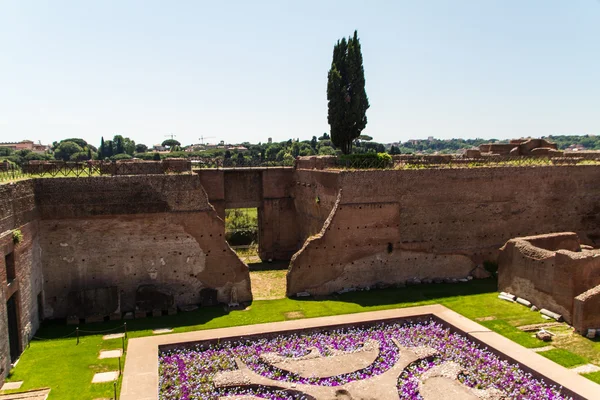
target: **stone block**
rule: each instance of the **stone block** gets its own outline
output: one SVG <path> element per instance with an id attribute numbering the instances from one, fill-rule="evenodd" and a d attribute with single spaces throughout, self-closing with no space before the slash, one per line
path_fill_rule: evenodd
<path id="1" fill-rule="evenodd" d="M 177 309 L 176 307 L 172 307 L 168 309 L 167 312 L 168 315 L 176 315 L 177 313 Z"/>
<path id="2" fill-rule="evenodd" d="M 123 319 L 128 320 L 133 319 L 134 317 L 134 313 L 132 312 L 126 312 L 123 317 Z"/>
<path id="3" fill-rule="evenodd" d="M 119 305 L 119 295 L 117 286 L 96 288 L 70 292 L 67 297 L 68 308 L 72 314 L 82 318 L 90 316 L 101 315 L 105 316 L 117 312 Z"/>
<path id="4" fill-rule="evenodd" d="M 200 305 L 204 307 L 210 306 L 214 306 L 218 305 L 217 295 L 218 293 L 216 289 L 210 288 L 202 288 L 200 291 Z"/>
<path id="5" fill-rule="evenodd" d="M 540 330 L 540 331 L 536 333 L 536 338 L 537 338 L 543 341 L 547 342 L 552 340 L 552 336 L 549 332 L 542 330 Z"/>
<path id="6" fill-rule="evenodd" d="M 147 316 L 147 311 L 143 310 L 136 310 L 135 313 L 135 318 L 137 319 L 142 318 L 146 318 Z"/>
<path id="7" fill-rule="evenodd" d="M 67 321 L 66 319 L 67 325 L 79 325 L 80 321 L 79 317 L 75 316 L 74 316 L 67 317 Z"/>
<path id="8" fill-rule="evenodd" d="M 562 316 L 559 314 L 546 309 L 542 309 L 541 308 L 540 313 L 557 321 L 562 321 Z"/>
<path id="9" fill-rule="evenodd" d="M 527 307 L 531 307 L 532 303 L 527 300 L 519 297 L 516 300 L 516 302 Z"/>
<path id="10" fill-rule="evenodd" d="M 596 334 L 597 334 L 597 330 L 591 328 L 587 330 L 586 338 L 595 338 Z"/>
<path id="11" fill-rule="evenodd" d="M 150 312 L 156 309 L 160 309 L 161 310 L 173 307 L 174 303 L 174 298 L 172 294 L 165 289 L 161 289 L 154 285 L 140 285 L 136 292 L 136 309 Z"/>
<path id="12" fill-rule="evenodd" d="M 160 309 L 156 309 L 152 310 L 152 316 L 154 317 L 158 317 L 162 316 L 162 310 Z"/>
<path id="13" fill-rule="evenodd" d="M 92 323 L 103 322 L 104 320 L 104 316 L 100 315 L 90 315 L 92 316 L 87 316 L 85 319 L 85 323 Z"/>
<path id="14" fill-rule="evenodd" d="M 121 313 L 112 313 L 109 318 L 110 318 L 111 321 L 121 320 L 122 316 Z"/>

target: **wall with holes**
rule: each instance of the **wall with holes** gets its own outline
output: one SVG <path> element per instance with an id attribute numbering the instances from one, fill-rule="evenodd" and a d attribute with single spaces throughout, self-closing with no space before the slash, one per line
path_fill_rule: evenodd
<path id="1" fill-rule="evenodd" d="M 338 196 L 339 188 L 339 184 L 338 179 L 340 175 L 340 171 L 327 171 L 298 169 L 293 178 L 292 190 L 294 201 L 294 207 L 297 215 L 299 236 L 302 243 L 311 236 L 319 233 L 335 205 Z"/>
<path id="2" fill-rule="evenodd" d="M 294 253 L 300 248 L 303 241 L 299 234 L 299 229 L 304 224 L 298 221 L 293 196 L 293 186 L 295 170 L 290 167 L 276 167 L 272 168 L 202 169 L 194 171 L 199 175 L 201 183 L 206 189 L 209 201 L 222 219 L 225 215 L 225 209 L 254 207 L 258 207 L 258 221 L 259 237 L 258 250 L 260 258 L 264 261 L 271 260 L 289 260 Z"/>
<path id="3" fill-rule="evenodd" d="M 169 176 L 139 176 L 38 180 L 38 205 L 42 219 L 40 223 L 45 295 L 45 317 L 52 318 L 69 316 L 69 293 L 84 290 L 117 286 L 119 293 L 120 311 L 134 311 L 136 289 L 143 284 L 152 284 L 172 294 L 177 305 L 198 304 L 200 290 L 205 287 L 217 289 L 219 301 L 228 303 L 234 286 L 239 301 L 250 301 L 251 295 L 248 268 L 229 247 L 224 238 L 224 224 L 210 204 L 198 177 L 189 175 Z"/>
<path id="4" fill-rule="evenodd" d="M 11 363 L 10 355 L 7 301 L 11 298 L 15 300 L 17 311 L 17 320 L 19 351 L 24 349 L 38 328 L 40 322 L 38 297 L 42 297 L 42 281 L 41 250 L 39 242 L 39 228 L 37 220 L 37 209 L 35 203 L 34 186 L 31 180 L 0 185 L 0 386 L 10 369 Z M 14 244 L 12 232 L 17 229 L 22 233 L 22 239 L 18 244 Z M 6 262 L 12 265 L 7 267 Z"/>
<path id="5" fill-rule="evenodd" d="M 468 276 L 475 267 L 487 260 L 496 261 L 500 247 L 510 238 L 557 231 L 573 231 L 578 233 L 583 243 L 595 245 L 600 237 L 600 194 L 597 183 L 600 178 L 600 166 L 579 166 L 409 170 L 397 171 L 342 171 L 330 187 L 314 187 L 315 196 L 339 189 L 338 203 L 320 233 L 309 239 L 293 259 L 288 274 L 288 294 L 306 291 L 315 294 L 329 293 L 345 288 L 397 283 L 412 279 L 459 278 Z M 310 208 L 312 194 L 303 196 L 305 205 L 296 196 L 296 208 L 301 212 Z M 316 174 L 316 170 L 301 173 Z"/>

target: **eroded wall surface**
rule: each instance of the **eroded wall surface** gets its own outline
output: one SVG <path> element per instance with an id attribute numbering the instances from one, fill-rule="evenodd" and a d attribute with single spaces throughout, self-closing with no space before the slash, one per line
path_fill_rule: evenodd
<path id="1" fill-rule="evenodd" d="M 38 328 L 40 323 L 38 301 L 38 296 L 42 297 L 42 290 L 43 280 L 41 262 L 41 250 L 39 242 L 39 230 L 34 195 L 34 186 L 30 180 L 13 184 L 0 185 L 0 385 L 9 371 L 11 362 L 10 356 L 8 318 L 7 309 L 7 301 L 12 297 L 16 303 L 17 313 L 18 346 L 20 351 L 26 347 L 29 341 Z M 5 255 L 13 254 L 15 278 L 9 282 L 5 260 Z M 13 241 L 12 231 L 18 229 L 22 234 L 22 240 L 17 245 Z"/>
<path id="2" fill-rule="evenodd" d="M 581 248 L 577 234 L 571 232 L 559 233 L 510 239 L 501 249 L 499 258 L 498 283 L 499 290 L 511 293 L 528 300 L 539 308 L 544 308 L 562 315 L 565 320 L 573 325 L 579 333 L 584 333 L 589 328 L 600 328 L 600 321 L 596 307 L 600 301 L 600 250 L 589 249 L 585 246 Z"/>
<path id="3" fill-rule="evenodd" d="M 224 169 L 202 169 L 196 171 L 203 185 L 206 189 L 210 203 L 214 206 L 220 216 L 224 219 L 225 209 L 238 208 L 258 208 L 259 255 L 262 260 L 289 260 L 292 256 L 301 246 L 303 242 L 299 230 L 304 224 L 298 220 L 292 193 L 295 170 L 291 168 L 274 168 Z"/>
<path id="4" fill-rule="evenodd" d="M 198 177 L 187 175 L 169 176 L 138 176 L 65 179 L 40 179 L 35 182 L 40 219 L 42 255 L 45 277 L 45 317 L 50 318 L 70 316 L 69 293 L 116 286 L 119 294 L 117 311 L 134 311 L 136 290 L 140 285 L 151 284 L 173 295 L 177 305 L 198 304 L 201 288 L 212 288 L 218 290 L 218 301 L 228 303 L 234 286 L 239 301 L 251 300 L 250 281 L 247 267 L 224 241 L 224 223 L 210 204 Z"/>
<path id="5" fill-rule="evenodd" d="M 365 171 L 334 171 L 298 170 L 296 175 L 295 200 L 300 222 L 315 221 L 311 228 L 302 227 L 304 235 L 310 238 L 292 260 L 288 274 L 288 296 L 304 291 L 314 294 L 323 294 L 347 288 L 399 283 L 410 279 L 463 278 L 486 260 L 496 261 L 499 249 L 509 238 L 536 234 L 568 230 L 578 233 L 583 242 L 593 244 L 599 237 L 600 194 L 596 183 L 600 177 L 600 167 L 588 166 L 444 169 Z M 314 237 L 310 237 L 324 214 L 315 211 L 315 197 L 326 198 L 329 204 L 336 190 L 339 194 L 337 208 L 329 215 L 330 219 Z M 315 176 L 322 177 L 316 183 Z"/>

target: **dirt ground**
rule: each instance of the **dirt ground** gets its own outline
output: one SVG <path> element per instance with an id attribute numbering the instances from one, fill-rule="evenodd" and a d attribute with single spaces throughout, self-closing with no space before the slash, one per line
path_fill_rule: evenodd
<path id="1" fill-rule="evenodd" d="M 250 275 L 252 290 L 254 300 L 259 300 L 278 299 L 285 298 L 286 290 L 286 277 L 287 269 L 281 269 L 277 270 L 262 270 L 250 271 Z"/>

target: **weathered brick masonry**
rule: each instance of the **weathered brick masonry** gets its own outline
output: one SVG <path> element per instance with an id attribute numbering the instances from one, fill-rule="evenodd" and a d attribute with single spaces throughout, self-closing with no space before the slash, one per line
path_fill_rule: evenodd
<path id="1" fill-rule="evenodd" d="M 11 300 L 16 306 L 17 311 L 15 325 L 18 334 L 10 336 L 16 343 L 16 348 L 13 357 L 18 356 L 21 350 L 25 348 L 31 337 L 39 327 L 41 311 L 38 300 L 42 300 L 42 287 L 43 283 L 41 257 L 41 248 L 39 242 L 39 226 L 35 203 L 34 186 L 32 181 L 25 181 L 20 183 L 0 185 L 0 384 L 9 371 L 11 363 L 11 353 L 9 341 L 9 330 L 7 302 Z M 19 228 L 23 236 L 22 242 L 14 245 L 12 231 Z M 14 267 L 14 279 L 9 279 L 6 262 L 12 260 Z"/>
<path id="2" fill-rule="evenodd" d="M 251 297 L 248 268 L 229 247 L 224 238 L 224 223 L 210 204 L 198 177 L 189 175 L 135 176 L 66 179 L 41 179 L 36 181 L 37 200 L 39 204 L 42 257 L 46 278 L 44 283 L 46 299 L 44 316 L 51 318 L 70 316 L 69 293 L 98 288 L 118 287 L 119 295 L 117 312 L 134 310 L 136 289 L 143 284 L 152 284 L 172 294 L 177 305 L 198 304 L 200 290 L 205 287 L 217 289 L 219 302 L 229 302 L 232 288 L 236 287 L 239 301 L 249 301 Z"/>
<path id="3" fill-rule="evenodd" d="M 0 248 L 4 256 L 13 252 L 17 275 L 9 286 L 2 256 L 0 303 L 0 382 L 10 366 L 6 302 L 15 294 L 18 305 L 19 348 L 23 348 L 38 326 L 40 312 L 47 318 L 86 316 L 88 308 L 71 310 L 72 299 L 95 293 L 104 296 L 115 294 L 116 300 L 91 304 L 105 312 L 134 310 L 136 288 L 150 283 L 173 294 L 176 304 L 198 303 L 200 288 L 216 288 L 219 301 L 228 302 L 234 287 L 239 301 L 252 300 L 248 270 L 224 240 L 224 212 L 226 208 L 257 207 L 259 212 L 259 251 L 262 259 L 292 259 L 288 273 L 288 295 L 303 291 L 321 295 L 346 288 L 399 283 L 410 279 L 463 278 L 485 260 L 496 261 L 499 248 L 510 238 L 550 232 L 574 231 L 584 244 L 598 245 L 600 208 L 600 167 L 595 165 L 539 167 L 357 171 L 303 169 L 300 161 L 295 168 L 202 170 L 196 175 L 168 175 L 41 179 L 0 186 Z M 12 244 L 13 229 L 22 229 L 24 240 L 17 247 Z M 586 293 L 584 297 L 598 299 L 597 293 Z"/>
<path id="4" fill-rule="evenodd" d="M 600 167 L 592 165 L 583 166 L 405 170 L 365 171 L 297 171 L 294 195 L 297 210 L 308 216 L 298 219 L 302 221 L 319 221 L 328 213 L 329 218 L 319 233 L 309 230 L 304 235 L 313 234 L 292 260 L 287 278 L 289 295 L 304 291 L 314 294 L 325 294 L 346 288 L 398 283 L 414 278 L 424 279 L 465 277 L 479 264 L 486 260 L 495 261 L 500 247 L 510 238 L 557 231 L 575 231 L 584 243 L 594 245 L 600 237 L 600 192 L 597 183 L 600 178 Z M 337 192 L 337 202 L 332 208 L 332 197 Z M 322 210 L 314 201 L 322 197 Z"/>

